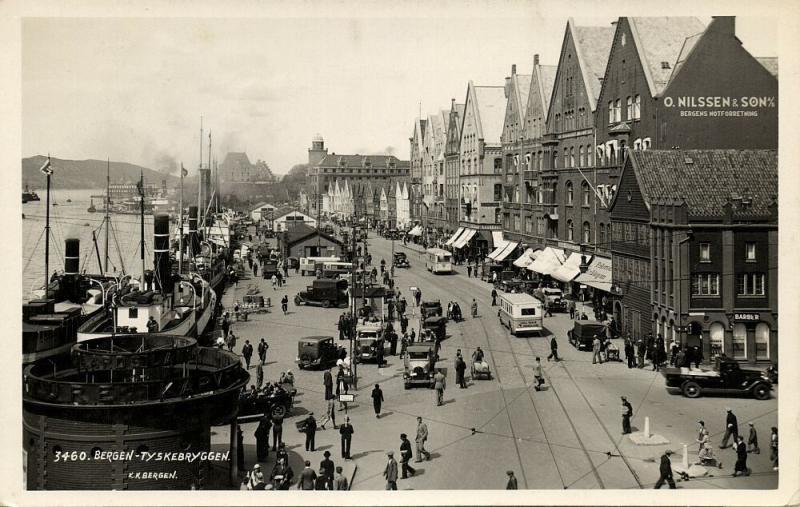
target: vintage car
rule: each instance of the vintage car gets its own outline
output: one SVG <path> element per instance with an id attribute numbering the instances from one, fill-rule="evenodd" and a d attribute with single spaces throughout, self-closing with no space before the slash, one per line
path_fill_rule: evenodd
<path id="1" fill-rule="evenodd" d="M 735 394 L 739 395 L 748 394 L 759 400 L 769 399 L 772 386 L 766 374 L 761 370 L 741 368 L 738 362 L 726 358 L 716 357 L 714 369 L 695 369 L 684 367 L 670 367 L 662 369 L 661 373 L 665 377 L 667 389 L 679 389 L 682 394 L 689 398 L 697 398 L 703 393 Z"/>
<path id="2" fill-rule="evenodd" d="M 410 264 L 407 255 L 403 252 L 396 252 L 393 259 L 394 261 L 394 266 L 398 268 L 410 268 Z"/>
<path id="3" fill-rule="evenodd" d="M 277 260 L 271 259 L 263 259 L 260 267 L 262 275 L 264 279 L 271 279 L 272 276 L 278 274 L 278 265 Z"/>
<path id="4" fill-rule="evenodd" d="M 302 291 L 295 296 L 294 301 L 296 305 L 319 305 L 325 308 L 343 306 L 347 305 L 349 300 L 347 292 L 348 284 L 347 280 L 327 279 L 317 279 L 312 282 L 312 286 L 307 287 L 305 291 Z"/>
<path id="5" fill-rule="evenodd" d="M 587 349 L 591 350 L 595 334 L 603 340 L 606 334 L 606 325 L 600 322 L 591 320 L 576 320 L 573 325 L 573 329 L 567 332 L 568 340 L 573 346 L 579 350 Z"/>
<path id="6" fill-rule="evenodd" d="M 433 387 L 434 383 L 433 378 L 435 371 L 435 362 L 436 362 L 433 345 L 429 343 L 422 343 L 408 346 L 404 358 L 404 370 L 403 377 L 405 389 L 409 389 L 412 385 L 424 385 L 428 387 Z"/>
<path id="7" fill-rule="evenodd" d="M 293 405 L 296 389 L 289 384 L 269 384 L 260 390 L 243 390 L 240 395 L 238 417 L 267 414 L 278 417 L 286 417 Z"/>
<path id="8" fill-rule="evenodd" d="M 421 332 L 427 330 L 431 330 L 434 334 L 438 342 L 439 341 L 444 340 L 446 336 L 446 328 L 447 318 L 442 316 L 432 316 L 421 321 Z"/>
<path id="9" fill-rule="evenodd" d="M 422 301 L 420 307 L 421 315 L 423 319 L 434 316 L 442 316 L 443 314 L 441 302 L 438 300 L 433 301 Z"/>
<path id="10" fill-rule="evenodd" d="M 296 361 L 300 369 L 310 369 L 315 368 L 324 369 L 332 366 L 336 364 L 337 360 L 341 359 L 347 354 L 343 354 L 344 348 L 337 346 L 334 342 L 334 338 L 330 336 L 310 336 L 301 338 L 298 342 L 298 354 Z"/>
<path id="11" fill-rule="evenodd" d="M 384 330 L 383 325 L 379 322 L 367 322 L 362 324 L 357 325 L 356 330 L 355 350 L 354 354 L 357 361 L 360 362 L 372 361 L 376 360 L 378 347 L 384 347 L 385 353 L 385 342 L 383 339 Z"/>

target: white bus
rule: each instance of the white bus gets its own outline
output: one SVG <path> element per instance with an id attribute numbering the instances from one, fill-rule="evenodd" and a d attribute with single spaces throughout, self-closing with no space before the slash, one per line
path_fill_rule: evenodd
<path id="1" fill-rule="evenodd" d="M 335 277 L 338 275 L 350 274 L 353 267 L 352 263 L 346 262 L 340 262 L 323 262 L 322 266 L 323 276 L 327 278 L 330 277 Z"/>
<path id="2" fill-rule="evenodd" d="M 543 316 L 544 310 L 542 302 L 538 299 L 528 294 L 522 293 L 502 293 L 498 295 L 498 301 L 499 307 L 498 314 L 501 324 L 509 329 L 512 335 L 516 335 L 523 332 L 541 332 L 543 329 Z"/>
<path id="3" fill-rule="evenodd" d="M 336 262 L 340 261 L 340 257 L 304 257 L 300 258 L 300 271 L 302 275 L 308 274 L 315 274 L 317 269 L 322 269 L 322 265 L 327 262 Z"/>
<path id="4" fill-rule="evenodd" d="M 437 248 L 431 248 L 426 251 L 426 269 L 434 274 L 443 273 L 450 273 L 453 271 L 452 264 L 452 254 L 445 250 Z"/>

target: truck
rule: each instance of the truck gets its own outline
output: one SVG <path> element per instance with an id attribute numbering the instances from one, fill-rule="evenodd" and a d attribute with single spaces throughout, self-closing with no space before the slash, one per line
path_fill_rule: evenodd
<path id="1" fill-rule="evenodd" d="M 666 380 L 666 386 L 668 390 L 678 389 L 685 396 L 689 398 L 697 398 L 703 393 L 713 393 L 743 395 L 750 395 L 759 400 L 770 399 L 772 386 L 765 372 L 755 369 L 749 369 L 741 368 L 738 362 L 724 357 L 716 357 L 713 369 L 693 369 L 685 367 L 670 367 L 662 369 L 662 374 Z"/>
<path id="2" fill-rule="evenodd" d="M 318 305 L 324 308 L 344 306 L 349 302 L 347 291 L 348 285 L 346 280 L 326 279 L 317 279 L 312 281 L 312 285 L 307 287 L 305 291 L 301 291 L 295 296 L 294 301 L 296 305 Z"/>

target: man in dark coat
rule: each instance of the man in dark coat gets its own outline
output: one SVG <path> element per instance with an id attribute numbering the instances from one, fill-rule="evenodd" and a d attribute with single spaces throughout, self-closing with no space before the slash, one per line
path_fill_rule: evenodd
<path id="1" fill-rule="evenodd" d="M 376 383 L 371 394 L 373 401 L 373 405 L 376 416 L 376 418 L 380 418 L 381 405 L 384 400 L 382 391 L 380 388 L 379 384 Z"/>
<path id="2" fill-rule="evenodd" d="M 347 323 L 345 319 L 345 315 L 344 313 L 340 315 L 339 320 L 337 326 L 339 333 L 339 340 L 344 340 L 346 336 L 346 329 Z"/>
<path id="3" fill-rule="evenodd" d="M 398 470 L 397 463 L 394 458 L 394 454 L 393 451 L 387 451 L 388 461 L 383 474 L 387 482 L 386 486 L 386 490 L 397 490 L 396 482 L 398 477 Z"/>
<path id="4" fill-rule="evenodd" d="M 460 355 L 459 355 L 456 361 L 456 366 L 455 366 L 457 377 L 457 382 L 462 389 L 467 387 L 465 380 L 466 363 Z"/>
<path id="5" fill-rule="evenodd" d="M 493 288 L 491 292 L 491 296 L 492 300 L 491 306 L 496 306 L 496 299 L 498 294 L 496 290 L 496 289 Z"/>
<path id="6" fill-rule="evenodd" d="M 332 375 L 330 369 L 329 369 L 324 372 L 324 380 L 323 380 L 325 391 L 325 401 L 333 397 L 333 380 Z"/>
<path id="7" fill-rule="evenodd" d="M 633 412 L 632 405 L 627 401 L 626 397 L 622 396 L 621 399 L 623 408 L 622 415 L 622 420 L 623 434 L 631 434 L 631 422 L 630 422 Z"/>
<path id="8" fill-rule="evenodd" d="M 408 326 L 408 319 L 403 313 L 400 318 L 401 331 L 404 335 L 406 333 Z"/>
<path id="9" fill-rule="evenodd" d="M 665 481 L 669 484 L 669 489 L 676 489 L 676 486 L 673 477 L 671 466 L 671 462 L 669 458 L 670 451 L 666 451 L 661 457 L 660 464 L 660 476 L 653 489 L 660 489 L 663 485 Z"/>
<path id="10" fill-rule="evenodd" d="M 724 435 L 721 443 L 719 447 L 722 449 L 728 447 L 728 442 L 730 437 L 732 436 L 735 443 L 738 439 L 739 435 L 738 430 L 738 424 L 737 419 L 730 408 L 726 408 L 727 415 L 726 416 L 726 427 Z"/>
<path id="11" fill-rule="evenodd" d="M 416 470 L 408 464 L 412 456 L 412 449 L 411 444 L 405 433 L 400 434 L 401 442 L 400 450 L 402 479 L 407 479 L 409 474 L 413 477 L 415 474 Z"/>
<path id="12" fill-rule="evenodd" d="M 269 347 L 264 338 L 261 338 L 260 342 L 259 342 L 257 351 L 258 351 L 259 358 L 262 363 L 266 363 L 266 358 L 267 350 Z"/>
<path id="13" fill-rule="evenodd" d="M 506 488 L 508 490 L 516 490 L 518 489 L 518 485 L 517 480 L 513 471 L 510 470 L 506 472 L 508 477 L 509 477 Z"/>
<path id="14" fill-rule="evenodd" d="M 257 458 L 260 463 L 267 460 L 269 449 L 269 438 L 271 423 L 268 416 L 264 415 L 261 419 L 257 428 L 254 434 L 256 440 Z"/>
<path id="15" fill-rule="evenodd" d="M 384 364 L 384 343 L 383 339 L 379 339 L 375 342 L 376 350 L 376 360 L 378 368 L 382 368 Z"/>
<path id="16" fill-rule="evenodd" d="M 272 417 L 273 450 L 277 450 L 282 443 L 282 431 L 283 417 L 279 415 L 275 414 Z"/>
<path id="17" fill-rule="evenodd" d="M 246 340 L 242 350 L 242 354 L 245 360 L 246 368 L 249 369 L 250 365 L 251 358 L 253 353 L 253 348 L 249 341 L 250 340 Z"/>
<path id="18" fill-rule="evenodd" d="M 748 457 L 747 447 L 743 436 L 737 436 L 734 446 L 737 456 L 737 462 L 736 460 L 734 471 L 732 475 L 736 478 L 740 473 L 749 476 L 750 474 L 750 470 L 747 466 L 747 455 Z"/>
<path id="19" fill-rule="evenodd" d="M 390 344 L 390 355 L 395 356 L 397 353 L 397 347 L 398 337 L 396 332 L 392 329 L 388 331 L 388 337 Z"/>
<path id="20" fill-rule="evenodd" d="M 304 428 L 304 432 L 306 436 L 305 443 L 305 451 L 315 452 L 315 436 L 317 425 L 315 418 L 313 416 L 313 412 L 311 412 L 305 422 Z"/>
<path id="21" fill-rule="evenodd" d="M 335 469 L 334 462 L 330 459 L 331 453 L 326 450 L 323 455 L 324 459 L 320 463 L 320 468 L 322 475 L 326 478 L 327 488 L 329 490 L 333 490 L 333 485 L 334 473 Z"/>
<path id="22" fill-rule="evenodd" d="M 310 466 L 310 461 L 306 460 L 304 464 L 305 464 L 305 468 L 300 472 L 298 479 L 297 489 L 308 490 L 314 490 L 315 484 L 317 477 L 316 473 Z"/>
<path id="23" fill-rule="evenodd" d="M 550 362 L 551 358 L 556 361 L 560 361 L 557 351 L 558 345 L 554 334 L 552 337 L 551 335 L 550 346 L 551 352 L 549 356 L 548 354 L 547 360 Z"/>
<path id="24" fill-rule="evenodd" d="M 636 365 L 635 352 L 633 344 L 629 337 L 626 336 L 624 344 L 624 352 L 626 357 L 627 363 L 628 368 L 634 368 Z"/>
<path id="25" fill-rule="evenodd" d="M 346 459 L 350 459 L 350 451 L 352 436 L 354 432 L 353 426 L 351 425 L 349 417 L 346 417 L 345 423 L 339 426 L 339 430 L 341 437 L 341 450 L 342 458 Z"/>

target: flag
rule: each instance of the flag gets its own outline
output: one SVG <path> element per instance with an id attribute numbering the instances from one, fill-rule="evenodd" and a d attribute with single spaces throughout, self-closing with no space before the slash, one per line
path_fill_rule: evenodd
<path id="1" fill-rule="evenodd" d="M 141 179 L 136 183 L 137 191 L 140 196 L 144 196 L 144 191 L 143 182 Z"/>
<path id="2" fill-rule="evenodd" d="M 51 165 L 50 157 L 48 156 L 47 160 L 46 161 L 40 169 L 41 172 L 46 175 L 52 175 L 53 171 Z"/>

